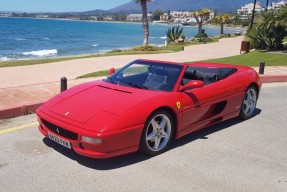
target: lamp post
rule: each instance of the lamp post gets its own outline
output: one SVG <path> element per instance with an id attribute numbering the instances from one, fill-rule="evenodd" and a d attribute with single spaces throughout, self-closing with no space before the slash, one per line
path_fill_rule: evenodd
<path id="1" fill-rule="evenodd" d="M 265 11 L 267 12 L 268 11 L 269 1 L 270 0 L 267 0 L 266 3 Z"/>
<path id="2" fill-rule="evenodd" d="M 251 22 L 250 27 L 250 31 L 252 29 L 254 20 L 255 12 L 255 8 L 257 1 L 258 0 L 254 0 L 254 4 L 252 14 Z"/>

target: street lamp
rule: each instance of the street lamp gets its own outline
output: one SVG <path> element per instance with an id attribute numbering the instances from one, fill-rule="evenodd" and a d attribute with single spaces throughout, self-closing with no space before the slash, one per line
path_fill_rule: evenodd
<path id="1" fill-rule="evenodd" d="M 251 22 L 250 27 L 250 31 L 252 29 L 254 20 L 255 12 L 255 8 L 257 1 L 258 0 L 254 0 L 254 4 L 252 14 Z"/>
<path id="2" fill-rule="evenodd" d="M 258 0 L 254 0 L 254 4 L 252 14 L 251 22 L 250 27 L 250 31 L 252 29 L 255 15 L 255 9 L 257 1 Z M 266 6 L 265 10 L 267 13 L 268 10 L 269 0 L 266 0 Z"/>
<path id="3" fill-rule="evenodd" d="M 270 0 L 267 0 L 266 3 L 265 11 L 267 12 L 268 11 L 269 1 Z"/>

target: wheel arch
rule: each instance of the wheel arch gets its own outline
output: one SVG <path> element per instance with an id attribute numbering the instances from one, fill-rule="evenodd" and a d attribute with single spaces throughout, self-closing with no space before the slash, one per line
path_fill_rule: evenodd
<path id="1" fill-rule="evenodd" d="M 174 130 L 173 139 L 176 138 L 177 128 L 177 124 L 178 120 L 176 114 L 176 113 L 172 108 L 165 106 L 161 107 L 160 107 L 156 109 L 151 113 L 147 119 L 154 113 L 161 110 L 167 111 L 171 116 L 174 122 Z"/>
<path id="2" fill-rule="evenodd" d="M 155 108 L 150 114 L 147 118 L 145 123 L 145 127 L 143 130 L 140 141 L 139 150 L 144 153 L 153 156 L 158 155 L 162 153 L 167 150 L 171 142 L 174 140 L 176 132 L 177 122 L 176 114 L 173 110 L 173 109 L 167 106 L 160 106 L 162 107 Z M 148 143 L 145 138 L 145 132 L 148 128 L 146 126 L 149 121 L 150 118 L 154 118 L 154 114 L 155 115 L 161 114 L 164 113 L 169 116 L 171 116 L 167 118 L 171 118 L 173 122 L 173 129 L 172 137 L 169 138 L 162 148 L 157 151 L 155 151 L 152 149 L 150 147 Z"/>
<path id="3" fill-rule="evenodd" d="M 256 88 L 257 99 L 258 99 L 259 93 L 259 88 L 258 84 L 257 84 L 254 82 L 253 82 L 250 84 L 249 85 L 246 90 L 248 90 L 248 88 L 252 86 Z"/>

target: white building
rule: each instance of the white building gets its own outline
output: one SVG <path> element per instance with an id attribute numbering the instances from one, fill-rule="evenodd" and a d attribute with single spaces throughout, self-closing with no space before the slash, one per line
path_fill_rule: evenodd
<path id="1" fill-rule="evenodd" d="M 107 16 L 102 19 L 105 21 L 113 21 L 113 17 L 111 16 Z"/>
<path id="2" fill-rule="evenodd" d="M 126 19 L 128 21 L 141 21 L 142 19 L 142 14 L 129 14 Z M 149 21 L 150 19 L 152 15 L 153 14 L 147 14 Z"/>
<path id="3" fill-rule="evenodd" d="M 177 23 L 196 23 L 196 21 L 192 14 L 192 12 L 186 11 L 182 12 L 184 11 L 173 11 L 169 14 L 171 14 L 172 22 Z M 211 12 L 210 15 L 209 19 L 212 19 L 214 16 L 214 12 Z"/>
<path id="4" fill-rule="evenodd" d="M 284 0 L 285 1 L 281 1 L 277 3 L 275 2 L 276 3 L 272 2 L 268 7 L 268 10 L 280 9 L 285 6 L 287 5 L 287 2 Z"/>
<path id="5" fill-rule="evenodd" d="M 90 16 L 91 19 L 95 21 L 99 20 L 98 19 L 98 17 L 96 16 Z"/>
<path id="6" fill-rule="evenodd" d="M 36 15 L 36 18 L 49 18 L 49 15 Z"/>
<path id="7" fill-rule="evenodd" d="M 248 17 L 252 15 L 254 5 L 255 4 L 251 3 L 244 6 L 237 10 L 237 12 L 240 16 L 240 19 L 248 19 Z M 286 0 L 281 0 L 283 1 L 277 2 L 279 3 L 273 2 L 268 6 L 268 10 L 280 9 L 281 8 L 287 5 L 287 4 Z M 260 2 L 257 2 L 255 6 L 255 12 L 265 11 L 264 10 L 266 9 L 262 7 L 261 6 Z"/>
<path id="8" fill-rule="evenodd" d="M 244 6 L 237 10 L 237 13 L 241 15 L 251 15 L 253 10 L 254 5 L 255 4 L 252 3 L 248 4 Z M 260 4 L 260 2 L 257 2 L 255 6 L 255 11 L 258 12 L 262 11 L 263 9 Z"/>
<path id="9" fill-rule="evenodd" d="M 13 15 L 10 13 L 0 13 L 0 17 L 11 17 Z"/>

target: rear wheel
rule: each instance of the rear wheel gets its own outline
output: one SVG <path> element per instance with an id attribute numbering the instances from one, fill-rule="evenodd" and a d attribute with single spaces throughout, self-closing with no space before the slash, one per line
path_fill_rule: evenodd
<path id="1" fill-rule="evenodd" d="M 255 87 L 254 86 L 250 86 L 245 93 L 243 100 L 239 117 L 243 119 L 248 119 L 254 116 L 257 102 L 257 91 Z"/>
<path id="2" fill-rule="evenodd" d="M 170 114 L 167 112 L 163 110 L 159 110 L 151 115 L 148 119 L 145 125 L 144 131 L 143 131 L 141 139 L 140 148 L 143 153 L 154 156 L 159 154 L 165 151 L 170 143 L 172 139 L 174 131 L 174 122 Z"/>

